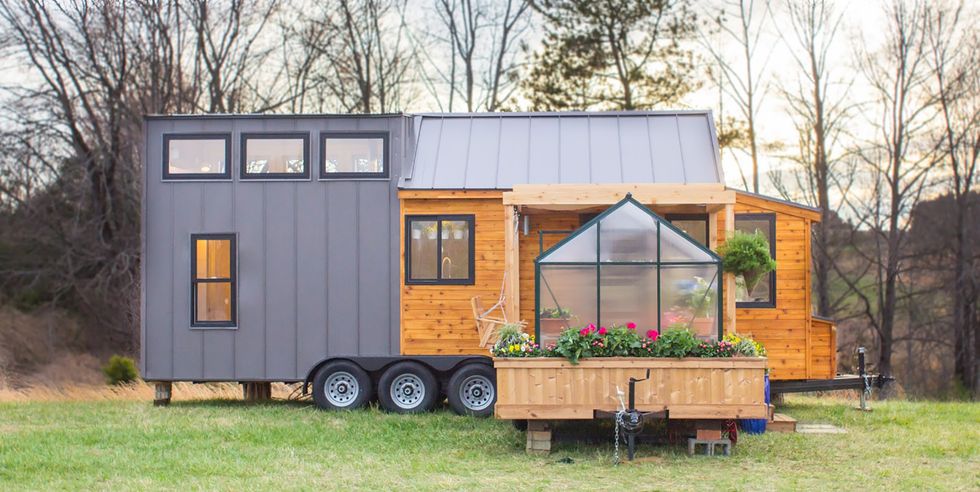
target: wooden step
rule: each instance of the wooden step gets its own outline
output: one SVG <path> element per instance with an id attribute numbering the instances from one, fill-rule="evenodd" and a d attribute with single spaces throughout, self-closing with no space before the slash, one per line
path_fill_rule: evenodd
<path id="1" fill-rule="evenodd" d="M 771 421 L 767 423 L 767 427 L 766 428 L 767 432 L 796 432 L 797 421 L 791 417 L 784 414 L 775 413 Z"/>

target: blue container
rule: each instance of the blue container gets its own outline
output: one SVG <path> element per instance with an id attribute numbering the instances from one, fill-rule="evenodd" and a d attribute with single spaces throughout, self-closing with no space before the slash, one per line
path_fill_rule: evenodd
<path id="1" fill-rule="evenodd" d="M 768 419 L 742 419 L 740 422 L 740 426 L 743 431 L 750 434 L 761 434 L 765 432 Z M 764 385 L 765 397 L 764 399 L 767 406 L 770 402 L 770 386 L 768 374 L 765 375 Z"/>

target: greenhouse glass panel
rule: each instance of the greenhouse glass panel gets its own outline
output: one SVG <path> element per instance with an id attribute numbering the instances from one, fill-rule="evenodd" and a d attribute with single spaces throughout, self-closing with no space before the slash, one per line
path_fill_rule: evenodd
<path id="1" fill-rule="evenodd" d="M 579 329 L 591 323 L 597 323 L 597 269 L 594 265 L 541 265 L 538 288 L 540 317 L 538 343 L 543 347 L 556 343 L 559 334 L 570 327 Z"/>
<path id="2" fill-rule="evenodd" d="M 576 232 L 563 244 L 556 245 L 557 249 L 553 248 L 550 253 L 546 253 L 539 261 L 543 263 L 580 262 L 594 263 L 597 257 L 596 246 L 597 226 L 593 224 Z"/>
<path id="3" fill-rule="evenodd" d="M 711 255 L 690 239 L 677 232 L 671 228 L 663 225 L 660 231 L 661 261 L 666 262 L 715 262 L 716 260 Z"/>
<path id="4" fill-rule="evenodd" d="M 661 301 L 662 311 L 661 324 L 663 329 L 674 328 L 689 328 L 701 339 L 716 339 L 718 335 L 718 280 L 719 268 L 715 265 L 680 266 L 661 265 L 661 284 L 662 290 Z"/>
<path id="5" fill-rule="evenodd" d="M 648 329 L 657 329 L 658 298 L 657 291 L 657 273 L 658 269 L 656 265 L 602 265 L 600 269 L 600 311 L 601 325 L 607 327 L 622 326 L 633 321 L 644 334 Z"/>
<path id="6" fill-rule="evenodd" d="M 600 262 L 657 262 L 657 220 L 647 212 L 635 206 L 624 206 L 618 208 L 600 220 Z"/>

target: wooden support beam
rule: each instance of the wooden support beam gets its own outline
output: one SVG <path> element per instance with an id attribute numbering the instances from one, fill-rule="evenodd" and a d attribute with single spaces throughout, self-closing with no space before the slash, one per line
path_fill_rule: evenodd
<path id="1" fill-rule="evenodd" d="M 246 402 L 262 402 L 271 400 L 271 383 L 267 382 L 248 382 L 242 383 L 243 387 L 243 396 Z"/>
<path id="2" fill-rule="evenodd" d="M 561 184 L 539 185 L 515 185 L 513 191 L 503 193 L 503 204 L 508 205 L 541 205 L 566 206 L 610 205 L 619 202 L 628 193 L 641 203 L 652 205 L 690 205 L 735 204 L 735 192 L 728 190 L 721 184 L 664 184 L 648 183 L 646 184 Z"/>
<path id="3" fill-rule="evenodd" d="M 172 382 L 155 382 L 154 406 L 164 406 L 169 405 L 172 397 Z"/>
<path id="4" fill-rule="evenodd" d="M 519 250 L 519 216 L 516 206 L 504 205 L 504 275 L 505 319 L 510 322 L 520 321 L 520 278 L 519 265 L 520 261 Z"/>
<path id="5" fill-rule="evenodd" d="M 733 273 L 725 271 L 724 276 L 724 285 L 723 289 L 724 293 L 724 333 L 732 333 L 736 332 L 736 292 L 735 277 Z M 725 218 L 724 222 L 725 226 L 725 238 L 731 237 L 735 230 L 735 209 L 734 204 L 727 204 L 724 210 Z"/>

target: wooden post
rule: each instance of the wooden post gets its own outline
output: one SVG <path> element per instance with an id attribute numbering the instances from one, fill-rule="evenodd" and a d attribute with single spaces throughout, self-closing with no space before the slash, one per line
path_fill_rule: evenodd
<path id="1" fill-rule="evenodd" d="M 551 427 L 548 421 L 538 420 L 528 420 L 526 452 L 529 454 L 542 454 L 546 455 L 550 453 L 552 436 Z"/>
<path id="2" fill-rule="evenodd" d="M 724 333 L 736 333 L 736 293 L 735 276 L 730 272 L 724 272 Z M 725 217 L 724 221 L 725 229 L 725 238 L 731 237 L 735 230 L 735 215 L 734 204 L 726 204 L 724 209 Z"/>
<path id="3" fill-rule="evenodd" d="M 154 406 L 164 406 L 169 405 L 172 397 L 172 382 L 156 382 L 155 387 Z"/>
<path id="4" fill-rule="evenodd" d="M 243 395 L 246 402 L 262 402 L 271 400 L 271 383 L 267 382 L 246 382 L 241 384 L 243 385 Z"/>
<path id="5" fill-rule="evenodd" d="M 516 206 L 504 205 L 504 285 L 505 307 L 505 317 L 508 322 L 520 322 L 520 287 L 519 260 L 518 215 Z"/>

